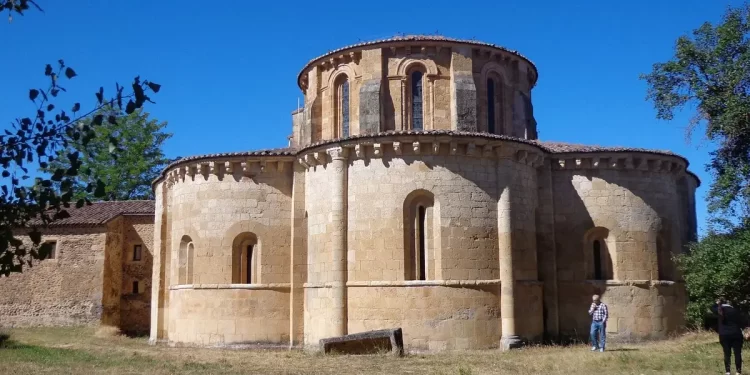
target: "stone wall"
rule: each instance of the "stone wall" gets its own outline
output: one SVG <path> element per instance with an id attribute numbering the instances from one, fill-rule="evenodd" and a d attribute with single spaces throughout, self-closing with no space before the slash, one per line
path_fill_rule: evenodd
<path id="1" fill-rule="evenodd" d="M 153 217 L 135 216 L 125 216 L 123 226 L 125 233 L 123 244 L 122 257 L 123 272 L 122 281 L 122 289 L 120 307 L 120 324 L 121 330 L 127 333 L 140 335 L 149 331 L 150 325 L 151 282 L 152 274 L 154 223 Z M 136 246 L 141 246 L 141 260 L 135 260 L 133 254 Z M 137 290 L 135 290 L 134 282 L 137 282 Z"/>
<path id="2" fill-rule="evenodd" d="M 305 288 L 305 345 L 314 345 L 319 339 L 331 336 L 335 330 L 331 323 L 344 303 L 347 334 L 402 324 L 406 343 L 420 349 L 484 348 L 497 345 L 501 331 L 499 315 L 500 270 L 497 203 L 503 186 L 512 185 L 514 193 L 512 227 L 515 273 L 518 284 L 518 327 L 525 338 L 539 338 L 542 333 L 542 285 L 537 279 L 535 212 L 537 205 L 537 175 L 533 164 L 542 156 L 525 146 L 508 144 L 480 148 L 471 142 L 452 144 L 425 141 L 413 143 L 386 142 L 373 146 L 363 145 L 334 152 L 347 155 L 345 168 L 337 169 L 326 151 L 311 152 L 302 158 L 307 168 L 305 186 L 308 227 L 308 281 Z M 346 184 L 346 291 L 342 302 L 336 291 L 338 265 L 334 242 L 339 228 L 330 218 L 338 216 L 331 213 L 340 180 Z M 425 218 L 426 281 L 415 280 L 410 248 L 415 235 L 408 212 L 417 201 L 429 206 Z M 414 304 L 439 305 L 439 300 L 445 304 L 438 310 L 411 311 Z M 467 316 L 478 317 L 479 322 L 463 322 Z"/>
<path id="3" fill-rule="evenodd" d="M 170 344 L 222 345 L 239 344 L 285 344 L 289 342 L 289 300 L 288 285 L 231 285 L 222 284 L 209 286 L 178 286 L 171 288 L 170 329 L 169 340 Z"/>
<path id="4" fill-rule="evenodd" d="M 499 303 L 499 284 L 490 282 L 483 283 L 435 282 L 401 282 L 374 283 L 351 282 L 348 289 L 349 333 L 361 332 L 371 330 L 402 327 L 404 335 L 404 345 L 411 350 L 429 350 L 431 351 L 476 349 L 497 347 L 501 333 Z"/>
<path id="5" fill-rule="evenodd" d="M 601 294 L 610 307 L 609 331 L 623 335 L 663 337 L 668 333 L 682 326 L 685 301 L 684 286 L 678 282 L 671 256 L 682 252 L 685 244 L 682 227 L 688 222 L 684 216 L 677 181 L 686 174 L 681 159 L 665 157 L 657 161 L 634 155 L 623 154 L 616 157 L 609 155 L 594 155 L 594 159 L 580 159 L 577 167 L 568 168 L 570 161 L 552 172 L 554 202 L 556 253 L 559 302 L 559 321 L 560 333 L 566 335 L 580 334 L 589 318 L 586 312 L 592 294 Z M 600 241 L 604 273 L 601 281 L 596 280 L 592 243 L 596 240 Z"/>
<path id="6" fill-rule="evenodd" d="M 300 76 L 301 87 L 305 96 L 304 115 L 295 115 L 294 119 L 305 118 L 304 121 L 293 120 L 294 144 L 300 148 L 319 141 L 341 138 L 342 134 L 337 118 L 340 112 L 337 85 L 345 76 L 349 83 L 349 135 L 377 133 L 383 131 L 412 129 L 411 74 L 417 70 L 423 73 L 422 86 L 423 130 L 488 131 L 488 102 L 487 79 L 493 79 L 497 87 L 495 94 L 496 119 L 494 133 L 529 139 L 536 139 L 536 126 L 531 105 L 531 90 L 537 79 L 536 71 L 531 63 L 508 52 L 493 47 L 434 41 L 426 42 L 416 41 L 408 43 L 392 41 L 352 48 L 346 52 L 335 53 L 329 58 L 305 67 Z"/>
<path id="7" fill-rule="evenodd" d="M 275 336 L 232 335 L 238 334 L 233 330 L 209 332 L 223 337 L 220 342 L 248 341 L 256 339 L 288 342 L 290 325 L 289 314 L 290 298 L 292 203 L 292 166 L 287 160 L 254 159 L 200 162 L 174 168 L 175 177 L 170 180 L 167 193 L 161 199 L 167 201 L 163 234 L 167 240 L 164 257 L 157 266 L 164 269 L 165 308 L 170 315 L 161 322 L 170 342 L 192 343 L 208 343 L 198 332 L 184 333 L 185 328 L 206 318 L 229 319 L 232 315 L 225 309 L 214 313 L 199 311 L 190 301 L 198 301 L 208 309 L 214 310 L 213 306 L 244 306 L 242 299 L 237 300 L 234 291 L 228 290 L 230 285 L 240 283 L 247 288 L 239 294 L 261 298 L 264 302 L 237 315 L 238 319 L 255 319 L 255 328 L 264 325 L 265 306 L 284 306 L 284 316 L 277 318 L 284 323 L 261 328 L 273 330 Z M 238 279 L 240 263 L 236 255 L 241 251 L 241 242 L 254 237 L 253 285 Z M 226 292 L 216 291 L 216 285 L 225 285 Z M 254 307 L 259 306 L 257 313 L 250 312 Z M 279 288 L 285 289 L 283 293 L 274 291 Z"/>
<path id="8" fill-rule="evenodd" d="M 98 324 L 102 315 L 102 273 L 104 258 L 106 229 L 101 227 L 63 227 L 47 229 L 42 241 L 57 241 L 57 258 L 35 262 L 33 267 L 24 267 L 23 273 L 0 278 L 0 326 L 46 326 L 91 325 Z M 18 235 L 29 247 L 31 243 L 22 231 L 18 231 Z"/>

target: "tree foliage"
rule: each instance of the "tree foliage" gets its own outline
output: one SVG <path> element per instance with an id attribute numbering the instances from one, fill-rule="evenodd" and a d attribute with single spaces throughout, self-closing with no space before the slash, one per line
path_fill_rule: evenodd
<path id="1" fill-rule="evenodd" d="M 80 155 L 80 168 L 87 173 L 78 175 L 75 179 L 76 188 L 75 199 L 95 199 L 94 194 L 86 191 L 86 187 L 100 179 L 104 184 L 105 200 L 154 199 L 151 184 L 163 168 L 172 161 L 165 156 L 162 150 L 162 144 L 173 135 L 162 131 L 168 124 L 149 118 L 149 114 L 139 109 L 130 114 L 123 114 L 115 108 L 104 107 L 83 121 L 90 122 L 97 116 L 102 116 L 107 119 L 102 125 L 97 128 L 95 136 L 86 145 L 73 141 L 68 141 L 68 147 L 58 150 L 57 157 L 46 168 L 42 168 L 43 172 L 52 173 L 58 169 L 68 170 L 72 165 L 66 155 L 78 151 Z"/>
<path id="2" fill-rule="evenodd" d="M 701 326 L 706 318 L 707 309 L 715 300 L 719 296 L 724 296 L 729 300 L 734 302 L 737 307 L 746 312 L 750 312 L 750 228 L 739 228 L 727 233 L 711 233 L 699 242 L 691 245 L 689 254 L 678 255 L 676 260 L 679 267 L 683 273 L 690 300 L 687 315 L 688 321 L 695 326 Z"/>
<path id="3" fill-rule="evenodd" d="M 677 40 L 674 58 L 666 62 L 654 64 L 652 72 L 641 77 L 648 82 L 647 98 L 653 101 L 659 119 L 671 120 L 677 110 L 690 106 L 696 108 L 692 124 L 705 126 L 705 134 L 708 139 L 718 143 L 718 149 L 711 153 L 711 161 L 708 167 L 715 179 L 709 191 L 709 208 L 715 223 L 726 228 L 750 218 L 750 14 L 750 4 L 743 7 L 728 9 L 721 23 L 715 26 L 708 22 L 692 32 L 692 36 L 682 36 Z"/>
<path id="4" fill-rule="evenodd" d="M 750 308 L 750 4 L 739 8 L 729 8 L 717 26 L 707 22 L 692 32 L 692 36 L 682 36 L 677 40 L 674 58 L 666 62 L 654 64 L 652 72 L 641 77 L 648 82 L 647 98 L 653 101 L 659 119 L 671 120 L 678 109 L 695 108 L 689 132 L 697 125 L 705 126 L 705 136 L 719 145 L 711 154 L 711 160 L 706 169 L 713 174 L 714 180 L 708 194 L 712 225 L 707 236 L 690 246 L 689 252 L 678 256 L 676 261 L 683 273 L 689 296 L 687 318 L 690 323 L 700 327 L 706 321 L 708 308 L 718 296 L 724 296 L 747 312 Z"/>
<path id="5" fill-rule="evenodd" d="M 8 275 L 12 272 L 21 272 L 24 266 L 31 266 L 34 259 L 45 259 L 51 249 L 48 245 L 40 245 L 41 235 L 40 228 L 55 220 L 70 216 L 66 210 L 72 203 L 79 207 L 90 202 L 85 199 L 74 200 L 77 190 L 76 177 L 80 174 L 88 175 L 89 171 L 81 169 L 82 160 L 78 151 L 66 152 L 67 168 L 55 168 L 51 176 L 36 178 L 31 182 L 29 169 L 37 167 L 45 168 L 55 161 L 59 150 L 66 149 L 72 140 L 87 148 L 105 120 L 104 116 L 97 115 L 91 116 L 106 106 L 116 108 L 127 114 L 133 113 L 151 100 L 148 95 L 158 92 L 161 88 L 158 84 L 135 77 L 129 88 L 115 84 L 115 92 L 110 96 L 105 96 L 104 88 L 100 87 L 93 95 L 96 99 L 91 110 L 83 111 L 81 103 L 76 103 L 70 108 L 61 108 L 55 104 L 66 91 L 64 85 L 78 75 L 74 69 L 60 60 L 55 64 L 47 64 L 42 71 L 47 83 L 43 88 L 35 87 L 24 93 L 33 104 L 33 111 L 30 117 L 17 118 L 0 135 L 0 173 L 2 177 L 0 188 L 0 275 Z M 24 13 L 31 5 L 41 10 L 35 2 L 19 0 L 0 0 L 0 4 L 12 15 Z M 106 194 L 104 182 L 97 181 L 88 184 L 84 189 L 98 198 Z M 32 247 L 24 246 L 23 241 L 14 235 L 15 228 L 27 227 Z M 32 219 L 38 224 L 28 226 Z M 112 120 L 120 121 L 117 116 Z"/>

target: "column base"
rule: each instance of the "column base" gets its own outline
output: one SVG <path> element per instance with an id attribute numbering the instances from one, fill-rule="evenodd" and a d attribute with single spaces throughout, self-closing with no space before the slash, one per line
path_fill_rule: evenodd
<path id="1" fill-rule="evenodd" d="M 507 336 L 501 336 L 501 350 L 506 351 L 519 348 L 523 346 L 523 341 L 519 336 L 515 335 L 511 335 Z"/>

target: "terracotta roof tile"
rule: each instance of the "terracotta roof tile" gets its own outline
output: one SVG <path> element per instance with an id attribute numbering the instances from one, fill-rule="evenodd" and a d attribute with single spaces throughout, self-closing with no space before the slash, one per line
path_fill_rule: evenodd
<path id="1" fill-rule="evenodd" d="M 69 213 L 70 217 L 52 222 L 49 226 L 88 225 L 102 225 L 121 215 L 154 215 L 155 211 L 155 202 L 151 200 L 133 200 L 131 201 L 112 201 L 94 202 L 90 205 L 85 205 L 80 208 L 76 208 L 72 204 L 70 208 L 64 209 Z M 37 220 L 33 220 L 29 225 L 38 225 L 42 223 Z"/>
<path id="2" fill-rule="evenodd" d="M 667 150 L 655 150 L 633 147 L 586 145 L 549 141 L 529 140 L 503 135 L 499 135 L 480 132 L 473 132 L 446 130 L 424 130 L 420 131 L 408 130 L 401 130 L 397 131 L 387 131 L 378 133 L 353 135 L 349 137 L 320 141 L 298 149 L 292 147 L 240 152 L 210 154 L 187 157 L 174 162 L 162 170 L 161 175 L 153 183 L 163 178 L 166 172 L 174 166 L 187 161 L 194 161 L 219 157 L 246 156 L 288 156 L 293 157 L 307 150 L 328 144 L 332 144 L 344 141 L 402 135 L 446 135 L 456 137 L 480 137 L 488 139 L 495 139 L 527 144 L 537 147 L 550 154 L 583 153 L 608 152 L 633 152 L 646 153 L 678 157 L 689 163 L 684 157 Z M 692 175 L 697 179 L 696 175 L 688 171 Z"/>

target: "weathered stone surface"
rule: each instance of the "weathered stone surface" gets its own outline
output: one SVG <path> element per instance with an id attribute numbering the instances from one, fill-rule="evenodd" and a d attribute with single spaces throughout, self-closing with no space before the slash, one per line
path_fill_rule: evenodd
<path id="1" fill-rule="evenodd" d="M 380 111 L 381 103 L 381 79 L 377 78 L 369 80 L 363 82 L 360 90 L 359 105 L 359 120 L 360 134 L 373 134 L 379 132 L 381 128 L 381 109 Z"/>
<path id="2" fill-rule="evenodd" d="M 404 354 L 402 332 L 401 328 L 363 332 L 337 337 L 321 339 L 319 345 L 321 351 L 327 354 L 331 353 L 342 354 L 364 354 L 377 353 L 387 351 L 394 355 L 401 356 Z"/>

